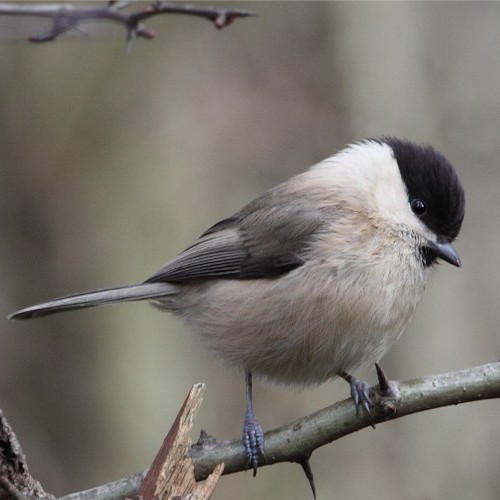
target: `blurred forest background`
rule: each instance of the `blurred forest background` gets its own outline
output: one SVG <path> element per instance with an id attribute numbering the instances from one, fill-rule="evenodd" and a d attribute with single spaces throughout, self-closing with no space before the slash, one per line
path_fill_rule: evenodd
<path id="1" fill-rule="evenodd" d="M 180 321 L 143 303 L 94 309 L 27 322 L 7 322 L 6 315 L 16 309 L 59 295 L 97 287 L 134 283 L 146 279 L 214 222 L 229 215 L 261 192 L 360 138 L 390 134 L 432 144 L 454 163 L 467 191 L 466 221 L 456 245 L 464 267 L 438 266 L 409 331 L 381 362 L 390 378 L 405 379 L 487 363 L 500 358 L 500 202 L 500 3 L 231 2 L 223 5 L 256 10 L 258 17 L 239 21 L 219 32 L 206 20 L 181 16 L 156 17 L 146 24 L 159 33 L 155 41 L 138 41 L 126 56 L 123 29 L 106 23 L 97 37 L 68 36 L 44 45 L 29 44 L 24 37 L 45 31 L 45 24 L 12 18 L 0 18 L 0 318 L 0 405 L 21 440 L 33 475 L 55 495 L 85 489 L 144 469 L 150 464 L 192 383 L 203 380 L 208 387 L 193 439 L 202 427 L 221 440 L 240 436 L 244 409 L 244 381 L 207 356 Z M 318 450 L 311 459 L 320 499 L 500 499 L 500 401 L 485 401 L 423 413 L 364 430 Z M 348 385 L 338 381 L 303 393 L 262 383 L 254 384 L 256 413 L 267 430 L 348 397 Z M 256 480 L 248 473 L 223 477 L 214 499 L 269 499 L 312 498 L 300 466 L 284 464 L 260 469 Z M 357 375 L 375 383 L 373 369 Z"/>

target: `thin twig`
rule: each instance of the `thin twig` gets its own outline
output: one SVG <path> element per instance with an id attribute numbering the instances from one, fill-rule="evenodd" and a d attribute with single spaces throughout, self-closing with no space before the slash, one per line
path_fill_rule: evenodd
<path id="1" fill-rule="evenodd" d="M 297 420 L 289 424 L 266 433 L 266 465 L 281 462 L 299 462 L 301 457 L 309 455 L 318 448 L 371 425 L 371 420 L 375 424 L 435 408 L 491 398 L 500 398 L 500 362 L 468 369 L 411 380 L 406 382 L 390 382 L 393 392 L 400 393 L 396 399 L 381 397 L 378 393 L 378 387 L 372 389 L 373 399 L 382 403 L 371 409 L 371 419 L 361 413 L 357 417 L 355 408 L 350 398 Z M 202 480 L 220 461 L 225 463 L 224 475 L 245 470 L 246 462 L 245 452 L 241 441 L 220 442 L 214 440 L 193 447 L 190 452 L 195 464 L 196 480 Z"/>
<path id="2" fill-rule="evenodd" d="M 50 31 L 29 37 L 30 41 L 38 43 L 52 41 L 71 30 L 83 32 L 82 23 L 93 21 L 108 21 L 120 24 L 126 29 L 128 42 L 137 38 L 151 39 L 157 36 L 155 32 L 145 27 L 142 22 L 155 16 L 165 14 L 179 14 L 200 17 L 211 21 L 217 29 L 221 29 L 232 23 L 235 19 L 256 16 L 253 12 L 245 10 L 185 4 L 162 1 L 154 1 L 146 5 L 142 2 L 138 11 L 125 12 L 123 9 L 129 5 L 140 6 L 135 2 L 115 2 L 111 1 L 100 7 L 69 4 L 36 4 L 0 3 L 0 15 L 40 17 L 54 20 Z"/>

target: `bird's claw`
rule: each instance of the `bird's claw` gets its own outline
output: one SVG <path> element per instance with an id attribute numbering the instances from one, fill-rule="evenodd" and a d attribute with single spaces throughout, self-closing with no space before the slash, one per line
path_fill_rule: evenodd
<path id="1" fill-rule="evenodd" d="M 369 394 L 369 385 L 365 382 L 354 377 L 346 372 L 342 372 L 340 376 L 349 383 L 351 391 L 351 396 L 353 400 L 355 407 L 357 415 L 359 415 L 360 411 L 360 407 L 362 407 L 367 415 L 372 427 L 375 428 L 371 416 L 371 412 L 370 410 L 373 405 L 372 401 Z"/>
<path id="2" fill-rule="evenodd" d="M 247 410 L 244 421 L 243 434 L 243 439 L 242 437 L 247 459 L 247 464 L 246 468 L 253 468 L 253 476 L 256 475 L 260 457 L 264 459 L 264 443 L 265 441 L 264 434 L 260 425 L 253 412 Z"/>
<path id="3" fill-rule="evenodd" d="M 369 395 L 369 385 L 365 382 L 356 378 L 352 378 L 349 382 L 351 390 L 351 396 L 354 402 L 356 410 L 357 415 L 359 415 L 360 407 L 362 407 L 369 416 L 370 412 L 370 409 L 373 404 Z"/>

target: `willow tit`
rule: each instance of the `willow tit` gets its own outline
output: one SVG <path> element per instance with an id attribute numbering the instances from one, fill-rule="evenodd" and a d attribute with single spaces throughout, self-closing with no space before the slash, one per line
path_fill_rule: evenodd
<path id="1" fill-rule="evenodd" d="M 464 216 L 465 200 L 463 189 L 455 171 L 445 157 L 432 148 L 393 138 L 383 138 L 356 143 L 263 194 L 234 215 L 212 226 L 184 251 L 142 284 L 96 290 L 58 298 L 17 311 L 9 317 L 23 319 L 114 302 L 153 300 L 159 308 L 172 312 L 183 318 L 210 350 L 229 365 L 245 373 L 247 392 L 243 439 L 249 464 L 255 471 L 264 453 L 264 435 L 252 409 L 252 374 L 281 383 L 312 387 L 340 375 L 349 381 L 356 406 L 370 404 L 365 384 L 351 376 L 350 372 L 365 364 L 377 361 L 402 334 L 412 317 L 423 292 L 431 268 L 438 258 L 460 267 L 460 259 L 451 243 L 459 233 Z"/>

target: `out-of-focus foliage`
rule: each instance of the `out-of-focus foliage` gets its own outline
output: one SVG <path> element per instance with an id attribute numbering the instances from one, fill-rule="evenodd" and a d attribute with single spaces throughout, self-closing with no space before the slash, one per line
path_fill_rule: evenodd
<path id="1" fill-rule="evenodd" d="M 500 354 L 500 268 L 497 263 L 500 246 L 500 3 L 365 3 L 263 2 L 239 4 L 260 14 L 219 32 L 204 20 L 166 16 L 148 23 L 160 34 L 154 42 L 139 41 L 128 56 L 116 27 L 112 36 L 92 39 L 68 37 L 44 46 L 3 38 L 0 47 L 0 316 L 37 301 L 88 288 L 137 282 L 147 278 L 213 223 L 235 211 L 264 190 L 359 138 L 390 134 L 434 144 L 454 163 L 466 187 L 468 207 L 464 228 L 456 244 L 464 267 L 439 266 L 409 331 L 381 363 L 392 378 L 408 378 L 494 361 Z M 141 303 L 85 311 L 28 322 L 0 322 L 0 404 L 22 441 L 33 475 L 55 494 L 87 488 L 145 468 L 151 461 L 192 383 L 204 380 L 209 388 L 197 424 L 220 439 L 239 436 L 245 400 L 242 378 L 210 359 L 180 322 Z M 320 498 L 369 499 L 496 499 L 500 497 L 498 400 L 424 413 L 363 431 L 317 451 L 312 458 Z M 296 392 L 255 383 L 255 408 L 266 430 L 348 396 L 346 383 L 335 382 L 312 391 Z M 309 487 L 298 466 L 287 464 L 261 469 L 255 481 L 248 472 L 221 479 L 217 500 L 267 498 L 309 498 Z M 374 382 L 373 371 L 359 374 Z M 11 33 L 16 20 L 8 18 Z"/>

